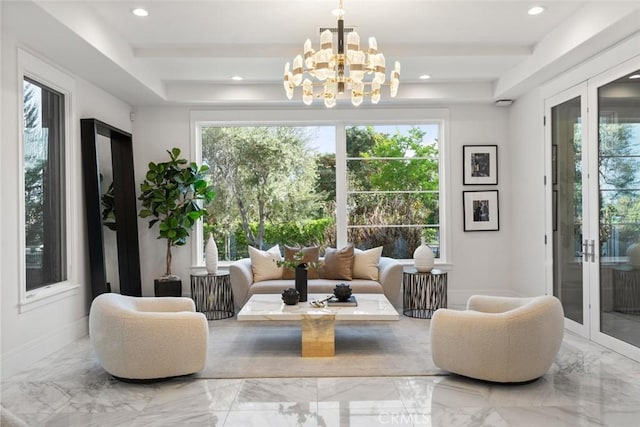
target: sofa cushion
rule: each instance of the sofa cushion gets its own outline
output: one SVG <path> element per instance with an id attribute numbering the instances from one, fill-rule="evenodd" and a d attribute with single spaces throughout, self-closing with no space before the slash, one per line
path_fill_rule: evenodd
<path id="1" fill-rule="evenodd" d="M 251 260 L 251 264 L 254 282 L 277 279 L 281 279 L 283 274 L 283 268 L 277 265 L 277 261 L 281 260 L 279 245 L 275 245 L 267 251 L 262 251 L 249 246 L 249 255 Z"/>
<path id="2" fill-rule="evenodd" d="M 358 249 L 355 249 L 354 257 L 353 278 L 357 279 L 378 280 L 379 276 L 378 267 L 383 248 L 381 247 L 378 247 L 363 251 Z"/>
<path id="3" fill-rule="evenodd" d="M 314 263 L 318 264 L 319 258 L 319 247 L 307 247 L 301 248 L 285 246 L 285 260 L 292 261 L 294 260 L 295 255 L 302 251 L 303 254 L 302 263 Z M 295 273 L 292 269 L 284 268 L 281 277 L 283 279 L 295 279 Z M 308 268 L 308 279 L 319 279 L 318 271 L 316 268 Z"/>
<path id="4" fill-rule="evenodd" d="M 349 281 L 352 280 L 353 273 L 354 253 L 354 248 L 352 244 L 350 244 L 339 250 L 335 248 L 327 247 L 325 251 L 324 259 L 320 267 L 320 271 L 319 272 L 320 278 L 327 279 L 345 280 Z"/>

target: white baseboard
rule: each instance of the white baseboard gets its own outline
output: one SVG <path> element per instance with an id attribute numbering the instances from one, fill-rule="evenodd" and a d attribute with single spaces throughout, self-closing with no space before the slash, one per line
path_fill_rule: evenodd
<path id="1" fill-rule="evenodd" d="M 80 338 L 88 335 L 88 315 L 67 325 L 56 332 L 48 333 L 46 336 L 35 339 L 5 353 L 0 356 L 1 372 L 3 381 L 18 373 L 27 369 L 40 360 L 70 344 Z"/>

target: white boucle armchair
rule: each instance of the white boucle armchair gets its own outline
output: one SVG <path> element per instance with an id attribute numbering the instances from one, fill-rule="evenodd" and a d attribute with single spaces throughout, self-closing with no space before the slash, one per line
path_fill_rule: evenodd
<path id="1" fill-rule="evenodd" d="M 90 339 L 99 362 L 109 374 L 122 379 L 145 380 L 165 378 L 194 373 L 204 369 L 208 344 L 208 323 L 204 314 L 195 312 L 195 305 L 192 299 L 176 297 L 133 297 L 112 293 L 104 293 L 95 298 L 90 308 L 89 323 Z"/>
<path id="2" fill-rule="evenodd" d="M 552 296 L 543 296 L 528 298 L 512 298 L 474 295 L 468 299 L 466 312 L 442 308 L 435 312 L 431 321 L 430 330 L 433 362 L 441 369 L 465 376 L 482 380 L 505 383 L 529 381 L 540 377 L 546 373 L 553 363 L 562 342 L 564 329 L 564 315 L 562 306 L 559 300 Z"/>

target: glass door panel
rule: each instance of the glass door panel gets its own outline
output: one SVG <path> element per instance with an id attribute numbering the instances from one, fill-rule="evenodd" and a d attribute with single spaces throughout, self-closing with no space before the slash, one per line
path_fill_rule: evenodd
<path id="1" fill-rule="evenodd" d="M 600 87 L 597 92 L 598 110 L 598 186 L 599 208 L 600 260 L 599 269 L 600 286 L 599 290 L 600 332 L 635 346 L 640 346 L 640 69 Z"/>
<path id="2" fill-rule="evenodd" d="M 553 225 L 553 294 L 561 300 L 566 318 L 570 319 L 581 325 L 584 325 L 583 258 L 583 176 L 582 115 L 582 98 L 579 96 L 551 107 L 551 111 L 552 203 Z"/>

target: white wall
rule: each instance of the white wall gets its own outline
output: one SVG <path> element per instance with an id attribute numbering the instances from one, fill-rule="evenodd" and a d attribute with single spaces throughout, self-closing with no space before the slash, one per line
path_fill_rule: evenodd
<path id="1" fill-rule="evenodd" d="M 161 162 L 169 160 L 166 150 L 176 147 L 182 151 L 181 156 L 188 159 L 192 158 L 190 135 L 190 109 L 183 107 L 175 108 L 136 108 L 133 135 L 134 164 L 136 180 L 136 193 L 140 194 L 140 184 L 144 179 L 149 161 Z M 148 221 L 139 218 L 138 227 L 140 239 L 140 253 L 142 288 L 142 296 L 154 296 L 153 281 L 165 274 L 166 239 L 157 239 L 157 225 L 152 229 L 148 229 Z M 189 279 L 191 263 L 191 248 L 188 243 L 186 246 L 172 248 L 172 272 L 182 278 L 184 295 L 189 295 Z"/>
<path id="2" fill-rule="evenodd" d="M 508 110 L 490 105 L 470 105 L 449 105 L 450 118 L 449 145 L 450 184 L 448 188 L 450 198 L 451 244 L 452 249 L 449 279 L 449 296 L 451 305 L 463 305 L 472 293 L 507 295 L 513 294 L 509 287 L 509 253 L 510 236 L 513 230 L 510 218 L 510 198 L 511 194 L 509 157 L 511 150 L 507 124 Z M 164 161 L 167 157 L 166 150 L 172 147 L 179 147 L 187 157 L 191 154 L 190 109 L 186 107 L 137 107 L 134 125 L 134 153 L 137 183 L 141 183 L 149 161 Z M 462 190 L 496 189 L 500 190 L 500 230 L 492 232 L 463 232 Z M 466 144 L 497 144 L 499 157 L 499 184 L 495 186 L 462 186 L 462 146 Z M 147 221 L 140 220 L 139 225 L 143 295 L 153 295 L 153 280 L 164 273 L 164 242 L 156 239 L 157 229 L 148 230 Z M 173 269 L 183 280 L 183 294 L 188 295 L 189 271 L 191 264 L 191 248 L 187 246 L 173 250 Z M 237 120 L 250 121 L 256 118 L 244 110 L 236 110 Z M 390 118 L 375 109 L 365 110 L 372 120 Z M 309 120 L 318 120 L 323 111 L 309 110 L 308 114 Z M 349 120 L 349 109 L 341 112 L 343 120 Z M 398 115 L 402 117 L 402 109 Z"/>
<path id="3" fill-rule="evenodd" d="M 511 267 L 508 262 L 510 250 L 510 237 L 514 232 L 511 216 L 511 208 L 512 186 L 509 178 L 511 171 L 510 159 L 512 151 L 513 141 L 508 138 L 508 109 L 493 106 L 469 105 L 463 106 L 457 105 L 451 107 L 450 121 L 451 125 L 450 135 L 451 185 L 449 190 L 452 203 L 452 269 L 449 275 L 449 305 L 455 307 L 464 306 L 469 296 L 473 294 L 482 294 L 512 296 L 513 292 L 510 286 L 509 275 Z M 491 190 L 499 190 L 499 231 L 463 232 L 463 212 L 462 191 Z M 477 144 L 498 144 L 498 185 L 470 186 L 463 186 L 462 156 L 463 146 Z"/>
<path id="4" fill-rule="evenodd" d="M 532 296 L 545 294 L 545 219 L 546 213 L 544 177 L 545 171 L 545 161 L 543 115 L 543 102 L 538 88 L 521 97 L 510 107 L 509 126 L 509 139 L 512 145 L 511 156 L 509 160 L 512 169 L 508 178 L 512 186 L 511 209 L 511 219 L 514 232 L 510 234 L 510 254 L 508 258 L 510 266 L 510 286 L 515 293 L 521 296 Z"/>
<path id="5" fill-rule="evenodd" d="M 1 335 L 2 377 L 7 377 L 87 333 L 87 318 L 90 296 L 87 271 L 88 263 L 80 149 L 80 118 L 94 117 L 131 132 L 129 116 L 131 107 L 89 83 L 68 73 L 75 81 L 74 115 L 72 119 L 71 146 L 73 163 L 69 165 L 74 179 L 68 191 L 72 204 L 70 215 L 75 219 L 76 238 L 72 242 L 75 246 L 72 256 L 73 281 L 79 284 L 78 290 L 47 304 L 21 313 L 19 309 L 19 234 L 20 227 L 18 182 L 22 179 L 19 170 L 18 124 L 22 117 L 18 107 L 22 82 L 17 70 L 17 50 L 19 43 L 10 34 L 2 33 L 2 120 L 1 124 L 2 152 L 0 159 L 0 191 L 2 195 L 2 215 L 0 219 L 0 227 L 3 231 L 0 255 L 2 276 L 1 291 Z M 31 52 L 36 56 L 45 59 L 35 52 Z"/>

